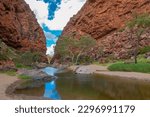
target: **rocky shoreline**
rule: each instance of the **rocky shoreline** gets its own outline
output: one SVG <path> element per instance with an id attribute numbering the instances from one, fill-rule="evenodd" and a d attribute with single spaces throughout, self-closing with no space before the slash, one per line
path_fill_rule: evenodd
<path id="1" fill-rule="evenodd" d="M 31 86 L 27 83 L 26 82 L 32 82 L 32 87 L 39 87 L 44 84 L 44 83 L 52 80 L 56 78 L 53 76 L 51 76 L 47 74 L 43 71 L 41 70 L 43 69 L 34 69 L 30 70 L 24 69 L 18 69 L 17 74 L 16 76 L 9 76 L 9 75 L 4 74 L 0 74 L 1 87 L 0 88 L 0 99 L 6 99 L 4 100 L 11 99 L 26 99 L 24 100 L 29 99 L 45 99 L 47 98 L 32 96 L 28 96 L 20 94 L 16 94 L 13 92 L 17 89 L 22 89 L 31 88 Z M 18 75 L 23 75 L 21 74 L 26 75 L 32 77 L 29 79 L 19 79 L 17 76 Z M 26 85 L 21 85 L 24 84 L 25 84 L 26 83 Z"/>
<path id="2" fill-rule="evenodd" d="M 28 80 L 19 80 L 15 82 L 8 86 L 5 92 L 7 96 L 11 99 L 24 100 L 44 100 L 42 99 L 46 100 L 47 98 L 35 96 L 31 96 L 22 94 L 18 94 L 14 93 L 16 89 L 24 89 L 29 88 L 31 87 L 26 85 L 25 87 L 21 86 L 23 83 L 30 82 L 31 80 L 26 81 Z M 39 83 L 39 85 L 37 86 L 40 86 L 45 82 L 41 83 L 38 82 L 40 81 L 35 81 L 35 83 L 33 85 L 37 85 L 36 86 L 38 85 L 36 83 Z"/>
<path id="3" fill-rule="evenodd" d="M 34 67 L 30 69 L 24 68 L 16 68 L 14 64 L 11 62 L 7 62 L 6 64 L 2 65 L 0 65 L 0 69 L 2 72 L 0 74 L 0 85 L 5 87 L 0 87 L 0 91 L 2 90 L 2 93 L 0 92 L 0 99 L 46 99 L 42 97 L 30 96 L 22 95 L 18 94 L 14 94 L 14 91 L 17 89 L 22 89 L 31 88 L 31 86 L 29 85 L 22 86 L 21 84 L 23 84 L 27 82 L 32 82 L 32 87 L 39 87 L 43 85 L 46 82 L 53 81 L 51 80 L 56 79 L 56 76 L 54 76 L 45 72 L 44 71 L 45 68 L 58 68 L 57 72 L 65 72 L 64 69 L 66 69 L 66 66 L 62 65 L 55 65 L 51 66 L 45 63 L 39 63 L 35 65 L 34 66 Z M 14 75 L 16 76 L 11 76 L 7 75 L 7 71 L 14 72 Z M 30 77 L 26 79 L 24 79 L 18 78 L 20 75 Z M 5 85 L 6 84 L 8 85 Z"/>

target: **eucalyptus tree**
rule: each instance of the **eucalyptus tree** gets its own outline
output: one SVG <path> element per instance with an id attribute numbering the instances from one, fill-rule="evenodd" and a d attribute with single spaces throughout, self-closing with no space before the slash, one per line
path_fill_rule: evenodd
<path id="1" fill-rule="evenodd" d="M 78 64 L 79 58 L 82 56 L 86 56 L 90 50 L 90 49 L 96 45 L 96 41 L 92 38 L 89 36 L 82 36 L 79 38 L 75 38 L 74 36 L 70 35 L 68 36 L 64 36 L 59 39 L 56 46 L 55 50 L 56 54 L 60 55 L 60 56 L 63 61 L 67 58 L 71 58 L 71 62 L 74 64 Z"/>
<path id="2" fill-rule="evenodd" d="M 141 37 L 141 36 L 147 29 L 148 28 L 150 27 L 150 14 L 141 14 L 143 15 L 135 16 L 134 19 L 127 23 L 127 27 L 130 29 L 131 37 L 130 37 L 132 41 L 134 44 L 134 62 L 137 63 L 137 58 L 139 50 L 140 42 L 142 38 Z M 133 38 L 134 36 L 135 34 L 135 38 Z"/>

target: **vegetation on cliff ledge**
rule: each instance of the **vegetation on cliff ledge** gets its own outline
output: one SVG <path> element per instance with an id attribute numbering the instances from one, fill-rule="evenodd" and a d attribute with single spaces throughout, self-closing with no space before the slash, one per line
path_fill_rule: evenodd
<path id="1" fill-rule="evenodd" d="M 33 67 L 36 63 L 40 62 L 43 56 L 43 54 L 39 52 L 28 51 L 22 52 L 8 46 L 0 39 L 0 62 L 2 65 L 3 66 L 7 66 L 11 67 L 10 66 L 9 64 L 7 65 L 6 64 L 7 62 L 5 61 L 9 61 L 8 63 L 14 63 L 14 67 L 19 68 L 24 68 L 31 69 L 31 67 Z"/>

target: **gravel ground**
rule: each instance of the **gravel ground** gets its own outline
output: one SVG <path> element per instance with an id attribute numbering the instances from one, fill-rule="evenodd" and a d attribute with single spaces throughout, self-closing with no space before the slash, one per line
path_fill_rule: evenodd
<path id="1" fill-rule="evenodd" d="M 0 100 L 8 100 L 12 98 L 6 95 L 6 90 L 10 85 L 11 84 L 19 80 L 18 79 L 16 76 L 9 76 L 5 74 L 0 74 Z"/>

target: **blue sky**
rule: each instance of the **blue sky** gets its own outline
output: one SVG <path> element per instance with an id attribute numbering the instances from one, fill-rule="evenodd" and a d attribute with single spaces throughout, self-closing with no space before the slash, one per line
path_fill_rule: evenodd
<path id="1" fill-rule="evenodd" d="M 48 4 L 48 18 L 49 20 L 53 20 L 54 19 L 55 11 L 59 9 L 60 7 L 60 3 L 61 5 L 62 0 L 36 0 L 38 1 L 42 1 Z"/>
<path id="2" fill-rule="evenodd" d="M 56 44 L 56 42 L 59 36 L 61 35 L 62 31 L 63 30 L 51 30 L 47 27 L 49 26 L 47 26 L 44 24 L 43 23 L 42 27 L 44 31 L 46 37 L 47 43 L 46 41 L 46 46 L 49 47 L 53 44 Z"/>
<path id="3" fill-rule="evenodd" d="M 76 14 L 79 11 L 86 1 L 87 0 L 25 0 L 29 5 L 31 9 L 34 13 L 35 14 L 38 21 L 38 22 L 43 29 L 44 33 L 46 37 L 47 47 L 48 52 L 46 53 L 49 53 L 49 51 L 53 51 L 52 46 L 53 45 L 55 45 L 58 38 L 61 34 L 63 29 L 72 16 Z M 53 55 L 53 52 L 52 53 Z"/>

